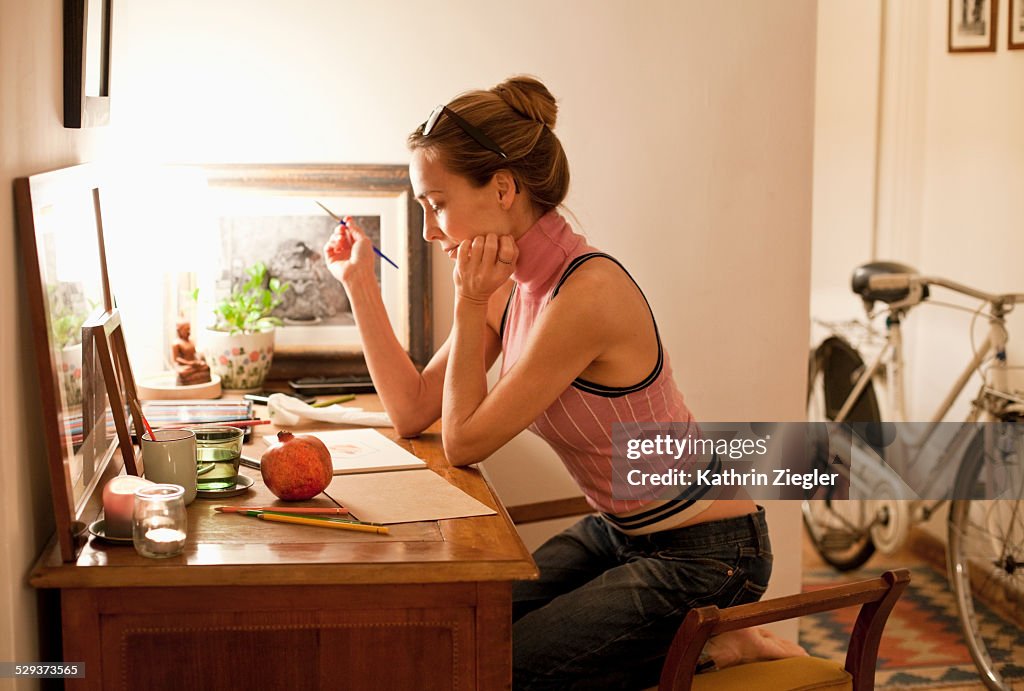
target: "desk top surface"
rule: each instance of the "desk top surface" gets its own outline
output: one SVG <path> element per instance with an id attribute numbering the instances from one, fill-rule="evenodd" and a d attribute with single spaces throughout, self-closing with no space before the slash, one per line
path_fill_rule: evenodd
<path id="1" fill-rule="evenodd" d="M 31 584 L 43 588 L 87 588 L 153 586 L 382 584 L 513 580 L 535 578 L 537 570 L 506 512 L 477 468 L 452 468 L 443 453 L 438 423 L 418 438 L 401 440 L 389 427 L 378 430 L 427 463 L 429 468 L 478 500 L 498 511 L 497 515 L 393 525 L 385 535 L 269 523 L 217 513 L 215 505 L 269 505 L 277 501 L 263 484 L 258 471 L 243 467 L 240 472 L 254 478 L 254 487 L 240 496 L 215 500 L 197 499 L 188 507 L 189 535 L 183 555 L 157 560 L 140 557 L 131 545 L 112 545 L 91 537 L 75 562 L 63 563 L 55 541 L 50 544 L 31 573 Z M 375 395 L 360 396 L 355 403 L 365 409 L 380 409 Z M 246 446 L 244 454 L 259 456 L 265 446 L 258 441 Z M 320 494 L 312 500 L 294 506 L 335 505 Z M 318 422 L 293 429 L 300 433 L 326 429 Z M 273 426 L 260 426 L 252 438 L 277 431 Z"/>

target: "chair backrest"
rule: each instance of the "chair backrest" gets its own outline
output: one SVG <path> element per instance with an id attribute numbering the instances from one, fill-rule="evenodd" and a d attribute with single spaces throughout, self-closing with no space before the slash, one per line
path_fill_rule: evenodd
<path id="1" fill-rule="evenodd" d="M 853 691 L 869 691 L 873 689 L 875 668 L 880 638 L 889 614 L 910 580 L 910 573 L 906 568 L 884 572 L 880 577 L 724 609 L 712 606 L 690 610 L 677 632 L 663 665 L 659 691 L 690 689 L 698 658 L 707 641 L 712 635 L 763 624 L 857 605 L 861 605 L 850 639 L 844 667 L 853 679 Z"/>

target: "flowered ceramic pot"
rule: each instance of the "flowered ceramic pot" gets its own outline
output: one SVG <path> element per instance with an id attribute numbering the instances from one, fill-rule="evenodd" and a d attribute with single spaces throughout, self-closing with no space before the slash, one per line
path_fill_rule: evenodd
<path id="1" fill-rule="evenodd" d="M 206 329 L 203 350 L 212 373 L 220 375 L 222 387 L 229 390 L 257 390 L 261 388 L 271 366 L 275 337 L 275 330 L 244 334 L 236 334 Z"/>
<path id="2" fill-rule="evenodd" d="M 82 400 L 82 344 L 77 344 L 64 347 L 61 352 L 60 375 L 66 399 L 65 405 L 69 407 L 81 404 Z"/>

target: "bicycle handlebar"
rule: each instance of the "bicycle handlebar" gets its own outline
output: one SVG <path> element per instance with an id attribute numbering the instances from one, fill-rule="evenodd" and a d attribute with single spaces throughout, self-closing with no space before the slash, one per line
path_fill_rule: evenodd
<path id="1" fill-rule="evenodd" d="M 907 289 L 917 285 L 940 286 L 959 293 L 997 305 L 1013 305 L 1019 302 L 1024 303 L 1024 294 L 1020 293 L 994 294 L 975 289 L 960 283 L 939 277 L 931 277 L 908 274 L 879 274 L 869 278 L 869 287 L 876 290 L 896 290 Z"/>

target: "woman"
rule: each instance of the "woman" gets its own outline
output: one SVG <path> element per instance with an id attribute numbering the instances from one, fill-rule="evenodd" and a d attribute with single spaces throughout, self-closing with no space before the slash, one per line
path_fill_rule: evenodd
<path id="1" fill-rule="evenodd" d="M 424 239 L 438 243 L 454 261 L 455 309 L 453 331 L 421 373 L 413 366 L 390 327 L 375 277 L 372 245 L 349 217 L 324 247 L 327 263 L 349 296 L 374 384 L 399 434 L 413 437 L 441 416 L 444 450 L 452 465 L 479 463 L 525 428 L 549 441 L 599 515 L 591 516 L 545 544 L 534 554 L 541 578 L 514 588 L 514 688 L 637 687 L 653 683 L 678 624 L 690 608 L 710 604 L 725 606 L 756 600 L 767 584 L 772 562 L 763 511 L 750 501 L 699 496 L 666 498 L 624 493 L 612 455 L 612 424 L 693 421 L 675 384 L 650 308 L 636 283 L 616 261 L 593 250 L 557 211 L 569 188 L 569 167 L 554 128 L 558 108 L 548 89 L 534 78 L 514 77 L 488 91 L 471 91 L 436 109 L 409 137 L 411 186 L 424 211 Z M 773 639 L 749 631 L 717 640 L 707 648 L 719 665 L 797 652 Z M 499 354 L 503 356 L 500 379 L 489 392 L 485 375 Z"/>

